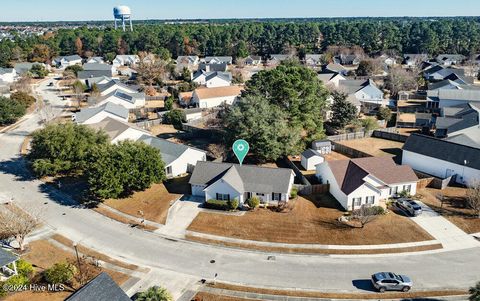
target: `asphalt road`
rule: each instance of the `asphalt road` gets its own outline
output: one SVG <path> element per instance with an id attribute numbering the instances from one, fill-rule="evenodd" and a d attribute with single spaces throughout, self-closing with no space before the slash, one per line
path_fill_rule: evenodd
<path id="1" fill-rule="evenodd" d="M 30 179 L 18 154 L 21 143 L 26 135 L 40 126 L 38 116 L 34 114 L 11 131 L 0 135 L 0 198 L 11 198 L 25 209 L 34 208 L 41 208 L 45 222 L 63 235 L 117 259 L 152 268 L 165 269 L 200 278 L 212 278 L 214 273 L 218 273 L 218 280 L 248 285 L 332 291 L 358 292 L 368 290 L 369 286 L 368 279 L 372 273 L 380 271 L 392 271 L 409 275 L 415 283 L 415 290 L 434 290 L 452 288 L 467 288 L 480 280 L 480 248 L 424 255 L 406 255 L 394 257 L 345 257 L 284 255 L 276 254 L 275 260 L 266 260 L 269 254 L 207 246 L 195 243 L 169 240 L 156 234 L 135 229 L 108 219 L 90 210 L 76 207 L 67 197 L 45 187 L 40 181 Z M 46 87 L 47 81 L 41 85 L 42 94 L 53 106 L 55 114 L 60 114 L 64 102 Z M 213 259 L 216 263 L 209 263 Z"/>

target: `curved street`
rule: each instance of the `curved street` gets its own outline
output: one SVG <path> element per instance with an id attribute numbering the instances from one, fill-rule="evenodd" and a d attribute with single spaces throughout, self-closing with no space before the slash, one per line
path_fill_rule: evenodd
<path id="1" fill-rule="evenodd" d="M 275 254 L 275 260 L 266 259 L 270 254 L 210 246 L 184 241 L 177 241 L 162 237 L 155 233 L 145 232 L 111 220 L 91 210 L 76 207 L 66 196 L 44 186 L 41 181 L 30 179 L 19 156 L 19 149 L 26 135 L 41 126 L 38 114 L 34 113 L 12 129 L 0 135 L 0 201 L 4 201 L 13 197 L 15 202 L 27 210 L 31 208 L 41 208 L 44 221 L 57 232 L 84 245 L 117 259 L 150 268 L 160 275 L 164 271 L 173 271 L 190 279 L 212 278 L 218 272 L 218 280 L 253 286 L 261 286 L 329 291 L 360 292 L 372 273 L 380 271 L 392 271 L 409 275 L 415 283 L 415 290 L 466 289 L 480 279 L 480 247 L 454 251 L 415 255 L 381 256 L 349 256 L 297 255 Z M 59 115 L 62 111 L 65 102 L 58 98 L 54 92 L 47 89 L 48 80 L 40 84 L 38 93 L 51 103 L 54 114 Z M 213 258 L 216 263 L 209 263 Z"/>

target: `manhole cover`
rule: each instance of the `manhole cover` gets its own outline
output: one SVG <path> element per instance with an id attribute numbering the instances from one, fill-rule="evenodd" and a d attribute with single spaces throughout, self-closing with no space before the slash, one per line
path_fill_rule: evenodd
<path id="1" fill-rule="evenodd" d="M 212 259 L 213 260 L 210 260 L 211 265 L 212 264 L 216 262 L 216 261 Z"/>

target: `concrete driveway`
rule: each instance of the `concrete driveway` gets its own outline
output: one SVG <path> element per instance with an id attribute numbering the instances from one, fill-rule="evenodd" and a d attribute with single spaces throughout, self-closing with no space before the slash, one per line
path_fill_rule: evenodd
<path id="1" fill-rule="evenodd" d="M 184 195 L 170 207 L 168 214 L 167 220 L 165 226 L 157 230 L 156 232 L 167 236 L 171 236 L 179 238 L 184 238 L 186 231 L 188 227 L 198 214 L 201 210 L 201 206 L 203 202 L 203 198 L 200 198 L 188 195 Z"/>

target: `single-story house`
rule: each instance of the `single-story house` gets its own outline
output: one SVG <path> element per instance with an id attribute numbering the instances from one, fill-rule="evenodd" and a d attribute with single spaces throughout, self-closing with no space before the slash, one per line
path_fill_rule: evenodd
<path id="1" fill-rule="evenodd" d="M 0 247 L 0 281 L 4 281 L 8 279 L 10 277 L 18 274 L 17 269 L 16 262 L 19 258 L 18 256 Z"/>
<path id="2" fill-rule="evenodd" d="M 262 62 L 262 57 L 260 56 L 251 55 L 244 59 L 245 63 L 245 65 L 252 66 L 256 66 L 261 64 Z"/>
<path id="3" fill-rule="evenodd" d="M 99 76 L 101 77 L 93 77 L 85 79 L 85 85 L 86 83 L 87 87 L 92 88 L 93 84 L 99 85 L 103 85 L 108 83 L 113 80 L 111 77 L 103 76 Z"/>
<path id="4" fill-rule="evenodd" d="M 117 89 L 103 96 L 96 98 L 90 97 L 90 99 L 94 104 L 96 106 L 101 106 L 106 103 L 110 102 L 116 104 L 121 105 L 130 110 L 138 109 L 144 107 L 146 102 L 145 99 L 145 93 L 142 92 L 130 93 Z"/>
<path id="5" fill-rule="evenodd" d="M 104 118 L 104 119 L 97 123 L 88 124 L 88 126 L 96 130 L 101 130 L 105 132 L 109 137 L 111 143 L 117 143 L 121 141 L 127 140 L 136 141 L 145 135 L 150 135 L 150 132 L 144 130 L 126 122 L 116 119 L 109 117 Z"/>
<path id="6" fill-rule="evenodd" d="M 333 148 L 332 143 L 330 140 L 318 140 L 312 142 L 312 149 L 316 151 L 322 155 L 330 154 L 331 153 Z"/>
<path id="7" fill-rule="evenodd" d="M 140 59 L 138 55 L 117 55 L 113 61 L 112 63 L 114 67 L 123 66 L 131 66 L 136 64 L 140 62 Z"/>
<path id="8" fill-rule="evenodd" d="M 187 173 L 191 173 L 199 161 L 206 161 L 206 152 L 183 144 L 176 143 L 163 139 L 148 135 L 144 135 L 137 140 L 158 149 L 165 164 L 165 169 L 167 177 L 175 177 Z"/>
<path id="9" fill-rule="evenodd" d="M 452 68 L 446 68 L 442 66 L 438 65 L 435 65 L 431 67 L 424 70 L 423 73 L 425 79 L 431 82 L 441 81 L 447 79 L 451 79 L 453 75 L 454 76 L 465 81 L 467 81 L 468 80 L 464 79 L 465 75 L 465 71 L 464 69 Z"/>
<path id="10" fill-rule="evenodd" d="M 100 95 L 104 96 L 107 95 L 116 90 L 119 90 L 126 93 L 135 93 L 139 92 L 134 88 L 136 87 L 129 86 L 124 84 L 118 80 L 113 79 L 107 83 L 103 84 L 97 84 L 100 94 Z"/>
<path id="11" fill-rule="evenodd" d="M 209 88 L 230 86 L 232 79 L 232 74 L 229 72 L 219 72 L 215 71 L 211 72 L 207 72 L 200 70 L 193 74 L 192 81 L 200 85 L 204 85 Z"/>
<path id="12" fill-rule="evenodd" d="M 208 56 L 204 58 L 203 61 L 208 64 L 218 64 L 225 63 L 229 65 L 233 63 L 233 57 L 231 56 Z"/>
<path id="13" fill-rule="evenodd" d="M 313 66 L 311 67 L 319 66 L 322 64 L 322 60 L 323 56 L 322 54 L 306 54 L 305 57 L 304 61 L 307 66 Z"/>
<path id="14" fill-rule="evenodd" d="M 101 64 L 105 64 L 105 62 L 103 58 L 104 57 L 95 56 L 97 57 L 91 57 L 87 59 L 86 63 L 92 63 Z"/>
<path id="15" fill-rule="evenodd" d="M 112 71 L 110 70 L 85 70 L 83 71 L 79 71 L 77 77 L 80 81 L 82 81 L 86 83 L 86 80 L 93 78 L 106 77 L 111 78 L 112 76 Z"/>
<path id="16" fill-rule="evenodd" d="M 418 134 L 412 134 L 407 140 L 403 147 L 402 160 L 402 164 L 411 166 L 413 169 L 442 179 L 451 177 L 454 182 L 462 184 L 468 184 L 480 180 L 480 147 L 476 147 L 455 142 Z"/>
<path id="17" fill-rule="evenodd" d="M 282 62 L 286 60 L 291 58 L 292 57 L 291 55 L 283 54 L 271 54 L 269 59 L 267 60 L 267 64 L 273 66 L 278 65 Z"/>
<path id="18" fill-rule="evenodd" d="M 196 73 L 205 72 L 216 72 L 214 71 L 221 72 L 226 72 L 228 68 L 228 64 L 224 62 L 225 63 L 206 63 L 204 62 L 199 64 L 198 68 Z"/>
<path id="19" fill-rule="evenodd" d="M 108 274 L 102 271 L 100 274 L 79 289 L 67 298 L 66 297 L 65 301 L 105 301 L 109 300 L 122 301 L 131 301 L 127 294 L 122 290 Z"/>
<path id="20" fill-rule="evenodd" d="M 317 151 L 312 149 L 306 149 L 301 155 L 301 164 L 304 169 L 308 171 L 315 170 L 316 170 L 316 165 L 317 165 L 324 162 L 325 158 Z"/>
<path id="21" fill-rule="evenodd" d="M 404 54 L 403 57 L 403 64 L 409 67 L 413 67 L 418 65 L 422 63 L 423 62 L 428 60 L 428 55 L 426 54 Z"/>
<path id="22" fill-rule="evenodd" d="M 339 81 L 338 90 L 352 96 L 364 106 L 370 105 L 374 105 L 379 106 L 385 104 L 383 91 L 378 88 L 372 80 L 368 79 L 369 80 L 343 80 Z"/>
<path id="23" fill-rule="evenodd" d="M 322 183 L 330 185 L 330 192 L 337 200 L 344 209 L 349 211 L 357 209 L 364 205 L 380 206 L 380 201 L 385 200 L 403 191 L 407 191 L 412 195 L 416 195 L 416 189 L 418 178 L 410 166 L 404 165 L 398 165 L 389 157 L 367 157 L 362 158 L 324 162 L 316 166 L 316 176 Z"/>
<path id="24" fill-rule="evenodd" d="M 437 117 L 435 121 L 435 137 L 440 138 L 445 138 L 456 135 L 468 132 L 472 130 L 476 131 L 480 130 L 480 123 L 479 119 L 480 111 L 480 103 L 478 107 L 469 103 L 449 107 L 445 107 L 441 109 L 441 116 Z"/>
<path id="25" fill-rule="evenodd" d="M 464 56 L 460 54 L 440 54 L 436 57 L 436 61 L 440 64 L 444 65 L 445 66 L 459 65 L 460 64 L 466 59 L 465 56 Z"/>
<path id="26" fill-rule="evenodd" d="M 45 64 L 41 63 L 22 62 L 18 62 L 20 63 L 15 63 L 14 66 L 15 71 L 19 77 L 30 71 L 33 66 L 34 65 L 38 64 L 43 66 L 44 67 L 48 70 L 51 68 Z"/>
<path id="27" fill-rule="evenodd" d="M 176 60 L 176 64 L 179 65 L 183 65 L 187 66 L 192 65 L 198 65 L 200 61 L 199 57 L 197 56 L 178 56 Z"/>
<path id="28" fill-rule="evenodd" d="M 330 63 L 323 67 L 323 73 L 338 73 L 344 76 L 348 73 L 348 71 L 345 67 L 340 64 L 334 63 Z"/>
<path id="29" fill-rule="evenodd" d="M 100 106 L 82 109 L 80 112 L 76 113 L 72 116 L 73 121 L 79 124 L 88 124 L 97 123 L 103 120 L 108 117 L 126 122 L 128 122 L 129 114 L 129 110 L 123 106 L 118 104 L 108 102 Z"/>
<path id="30" fill-rule="evenodd" d="M 361 59 L 358 55 L 353 54 L 347 55 L 342 54 L 334 58 L 334 63 L 340 64 L 346 66 L 358 65 L 360 63 Z"/>
<path id="31" fill-rule="evenodd" d="M 84 71 L 110 71 L 112 76 L 116 73 L 116 69 L 113 65 L 101 63 L 85 63 L 83 66 Z"/>
<path id="32" fill-rule="evenodd" d="M 457 105 L 469 103 L 476 104 L 480 103 L 480 89 L 440 89 L 436 90 L 427 91 L 427 99 L 426 108 L 437 108 L 452 107 Z"/>
<path id="33" fill-rule="evenodd" d="M 339 73 L 335 72 L 330 72 L 326 73 L 322 72 L 323 73 L 319 73 L 317 76 L 324 85 L 329 86 L 337 87 L 339 86 L 339 82 L 343 80 L 346 80 L 346 78 Z"/>
<path id="34" fill-rule="evenodd" d="M 206 88 L 199 88 L 194 91 L 192 95 L 191 104 L 197 107 L 202 108 L 210 108 L 217 107 L 223 104 L 231 105 L 235 103 L 239 98 L 243 90 L 243 86 L 230 86 L 226 87 Z"/>
<path id="35" fill-rule="evenodd" d="M 237 199 L 241 206 L 249 199 L 254 196 L 258 197 L 262 203 L 267 203 L 274 204 L 281 201 L 288 202 L 293 184 L 294 180 L 294 173 L 292 169 L 278 168 L 268 168 L 256 166 L 209 162 L 198 162 L 189 181 L 192 191 L 192 195 L 202 197 L 206 200 L 213 199 L 227 201 Z"/>
<path id="36" fill-rule="evenodd" d="M 9 83 L 13 83 L 15 80 L 17 76 L 17 73 L 14 68 L 0 68 L 0 82 Z"/>
<path id="37" fill-rule="evenodd" d="M 63 56 L 57 57 L 52 60 L 52 64 L 56 67 L 61 69 L 65 69 L 67 67 L 75 65 L 81 65 L 82 63 L 82 58 L 78 55 L 71 55 L 67 56 Z"/>

